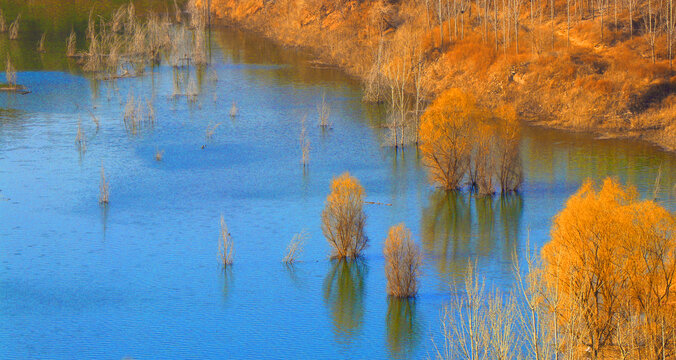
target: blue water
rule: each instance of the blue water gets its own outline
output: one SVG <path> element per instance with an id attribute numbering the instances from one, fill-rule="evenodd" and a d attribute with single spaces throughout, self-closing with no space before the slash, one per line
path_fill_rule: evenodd
<path id="1" fill-rule="evenodd" d="M 212 33 L 212 64 L 200 75 L 192 69 L 184 86 L 194 80 L 200 92 L 195 102 L 174 96 L 174 70 L 163 65 L 142 77 L 97 83 L 73 68 L 43 66 L 19 72 L 18 81 L 33 91 L 29 95 L 0 94 L 0 359 L 50 358 L 154 359 L 177 358 L 419 358 L 434 354 L 433 338 L 440 344 L 440 314 L 451 295 L 450 284 L 463 277 L 472 262 L 490 286 L 509 291 L 512 285 L 512 252 L 522 255 L 528 247 L 537 249 L 547 241 L 552 218 L 586 178 L 616 177 L 635 186 L 646 196 L 652 193 L 661 166 L 659 202 L 675 210 L 676 158 L 649 145 L 525 127 L 522 151 L 526 180 L 521 195 L 478 199 L 466 193 L 445 194 L 428 185 L 427 173 L 413 148 L 399 154 L 383 146 L 385 109 L 362 102 L 360 84 L 334 69 L 315 69 L 301 51 L 283 49 L 254 35 L 225 29 Z M 362 182 L 369 201 L 392 205 L 366 205 L 368 235 L 371 241 L 362 260 L 350 263 L 332 262 L 320 228 L 320 215 L 331 179 L 347 170 Z M 410 302 L 387 299 L 382 248 L 388 227 L 404 221 L 425 253 L 419 296 Z M 122 121 L 124 104 L 129 96 L 153 101 L 157 124 L 133 136 L 126 132 Z M 224 272 L 218 262 L 219 216 L 223 215 L 235 243 L 234 265 Z M 303 230 L 310 233 L 299 262 L 291 267 L 280 262 L 293 235 Z M 331 107 L 332 130 L 322 131 L 317 125 L 317 106 L 324 92 Z M 299 138 L 303 116 L 307 116 L 307 132 L 311 144 L 309 168 L 301 167 Z M 104 208 L 97 203 L 102 165 L 110 184 L 110 204 Z M 87 138 L 86 152 L 80 153 L 75 144 L 78 120 Z M 234 100 L 241 111 L 233 120 L 228 114 Z M 206 138 L 207 128 L 220 123 L 211 139 Z M 165 152 L 161 162 L 154 159 L 156 150 Z M 98 132 L 90 114 L 101 120 Z"/>

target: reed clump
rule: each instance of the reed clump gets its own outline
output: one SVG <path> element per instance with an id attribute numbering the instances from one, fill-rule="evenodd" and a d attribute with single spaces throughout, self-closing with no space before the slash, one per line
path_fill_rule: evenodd
<path id="1" fill-rule="evenodd" d="M 77 147 L 79 152 L 83 155 L 86 151 L 87 144 L 86 137 L 83 130 L 82 131 L 81 123 L 82 122 L 78 121 L 76 136 L 75 143 Z"/>
<path id="2" fill-rule="evenodd" d="M 130 94 L 124 107 L 123 120 L 125 129 L 129 134 L 134 135 L 138 134 L 140 131 L 154 127 L 155 123 L 155 115 L 154 108 L 150 100 L 146 100 L 136 99 L 133 94 Z"/>
<path id="3" fill-rule="evenodd" d="M 330 106 L 326 103 L 325 93 L 322 93 L 322 99 L 321 103 L 317 105 L 318 114 L 319 118 L 319 126 L 323 129 L 328 129 L 332 126 L 331 125 L 329 121 L 330 110 Z"/>
<path id="4" fill-rule="evenodd" d="M 207 141 L 211 141 L 214 135 L 216 130 L 222 123 L 220 122 L 212 126 L 207 126 L 207 127 L 205 135 L 205 140 Z"/>
<path id="5" fill-rule="evenodd" d="M 17 85 L 16 80 L 17 82 L 16 72 L 12 64 L 11 63 L 9 56 L 8 56 L 6 65 L 6 69 L 5 74 L 7 85 L 10 88 L 15 88 Z"/>
<path id="6" fill-rule="evenodd" d="M 3 12 L 1 8 L 0 11 L 0 33 L 3 33 L 7 31 L 6 20 Z"/>
<path id="7" fill-rule="evenodd" d="M 71 31 L 67 39 L 66 44 L 66 56 L 69 57 L 75 57 L 76 55 L 76 35 L 73 29 L 71 29 Z"/>
<path id="8" fill-rule="evenodd" d="M 387 294 L 394 297 L 404 298 L 416 296 L 418 289 L 418 278 L 420 274 L 420 268 L 422 264 L 422 256 L 420 251 L 414 242 L 410 231 L 403 223 L 391 227 L 385 242 L 384 252 L 385 262 L 385 270 L 387 281 Z"/>
<path id="9" fill-rule="evenodd" d="M 305 122 L 305 117 L 303 117 L 301 121 L 300 148 L 301 146 L 301 163 L 304 167 L 309 165 L 309 158 L 310 142 L 308 138 L 307 138 Z"/>
<path id="10" fill-rule="evenodd" d="M 223 216 L 221 214 L 220 223 L 219 250 L 219 256 L 220 262 L 223 267 L 229 266 L 233 264 L 234 249 L 231 235 L 229 232 Z"/>
<path id="11" fill-rule="evenodd" d="M 20 13 L 15 20 L 16 21 L 12 22 L 9 28 L 9 38 L 10 40 L 14 40 L 18 39 L 19 27 L 19 22 L 21 17 Z"/>
<path id="12" fill-rule="evenodd" d="M 165 151 L 157 149 L 154 156 L 154 159 L 159 162 L 160 161 L 162 161 L 164 152 Z"/>
<path id="13" fill-rule="evenodd" d="M 207 64 L 205 28 L 202 24 L 192 31 L 188 31 L 185 26 L 175 26 L 168 14 L 163 16 L 153 13 L 147 14 L 144 18 L 140 18 L 136 13 L 133 3 L 119 7 L 108 20 L 102 18 L 97 22 L 90 16 L 86 35 L 89 42 L 87 51 L 76 55 L 73 51 L 69 51 L 70 55 L 78 57 L 85 71 L 97 73 L 105 79 L 112 79 L 139 76 L 143 74 L 148 66 L 160 64 L 163 58 L 167 58 L 170 64 L 175 67 L 190 66 L 191 62 L 199 66 Z"/>
<path id="14" fill-rule="evenodd" d="M 346 172 L 331 181 L 331 192 L 327 197 L 324 210 L 321 215 L 323 233 L 332 248 L 331 258 L 358 258 L 369 242 L 364 232 L 366 216 L 363 210 L 364 199 L 364 189 L 356 178 Z"/>
<path id="15" fill-rule="evenodd" d="M 287 248 L 287 252 L 282 261 L 287 264 L 292 264 L 297 261 L 298 257 L 302 253 L 304 244 L 309 239 L 309 235 L 306 231 L 302 231 L 294 235 L 292 239 Z"/>
<path id="16" fill-rule="evenodd" d="M 104 167 L 102 165 L 101 170 L 101 177 L 99 191 L 100 189 L 99 198 L 99 203 L 103 205 L 107 205 L 109 202 L 109 185 L 106 179 Z"/>
<path id="17" fill-rule="evenodd" d="M 239 110 L 235 101 L 233 101 L 232 106 L 231 106 L 229 114 L 231 115 L 229 116 L 233 118 L 236 117 L 238 114 Z"/>
<path id="18" fill-rule="evenodd" d="M 43 53 L 46 51 L 45 46 L 46 32 L 43 32 L 39 41 L 38 42 L 37 46 L 37 50 L 39 53 Z"/>

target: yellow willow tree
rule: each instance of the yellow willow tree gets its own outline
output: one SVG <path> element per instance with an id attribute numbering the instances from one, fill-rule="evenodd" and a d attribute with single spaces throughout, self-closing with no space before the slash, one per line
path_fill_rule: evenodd
<path id="1" fill-rule="evenodd" d="M 459 90 L 454 88 L 444 92 L 429 106 L 423 115 L 420 130 L 421 150 L 424 163 L 430 170 L 430 178 L 433 183 L 446 190 L 455 190 L 459 188 L 469 168 L 473 145 L 472 137 L 470 133 L 475 122 L 481 118 L 481 112 L 477 109 L 475 99 Z"/>
<path id="2" fill-rule="evenodd" d="M 501 188 L 501 193 L 506 193 L 518 190 L 522 184 L 523 178 L 521 160 L 519 150 L 520 150 L 521 130 L 514 107 L 504 106 L 496 109 L 495 114 L 500 120 L 494 139 L 496 156 L 497 177 Z"/>
<path id="3" fill-rule="evenodd" d="M 366 216 L 363 210 L 364 199 L 364 189 L 356 178 L 350 176 L 348 171 L 331 181 L 331 192 L 327 197 L 325 207 L 321 215 L 323 233 L 332 248 L 331 258 L 357 258 L 367 245 L 368 239 L 364 233 Z"/>
<path id="4" fill-rule="evenodd" d="M 472 134 L 473 138 L 473 151 L 471 164 L 469 172 L 470 184 L 473 191 L 480 195 L 492 195 L 495 191 L 493 186 L 494 162 L 494 144 L 496 141 L 495 137 L 496 133 L 494 124 L 490 124 L 482 121 L 473 126 L 475 130 Z"/>
<path id="5" fill-rule="evenodd" d="M 567 340 L 577 342 L 576 349 L 588 348 L 593 359 L 597 359 L 624 348 L 620 333 L 632 326 L 631 348 L 636 358 L 666 358 L 674 355 L 673 344 L 669 343 L 673 337 L 676 306 L 676 288 L 674 284 L 676 272 L 676 217 L 653 201 L 640 201 L 636 189 L 623 186 L 611 178 L 605 180 L 600 190 L 595 189 L 593 183 L 588 181 L 567 201 L 566 206 L 554 219 L 550 242 L 542 248 L 544 286 L 557 291 L 555 309 L 563 333 L 576 334 Z"/>

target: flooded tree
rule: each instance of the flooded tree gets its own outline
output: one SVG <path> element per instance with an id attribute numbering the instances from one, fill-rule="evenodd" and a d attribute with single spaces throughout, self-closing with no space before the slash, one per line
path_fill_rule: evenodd
<path id="1" fill-rule="evenodd" d="M 554 219 L 550 242 L 542 248 L 544 279 L 547 288 L 557 290 L 556 313 L 562 332 L 575 335 L 567 340 L 588 349 L 593 359 L 601 358 L 618 350 L 627 352 L 627 357 L 638 358 L 663 359 L 675 355 L 672 340 L 676 315 L 675 291 L 676 269 L 676 216 L 653 201 L 639 199 L 637 191 L 631 187 L 624 187 L 615 180 L 610 178 L 604 181 L 600 189 L 596 190 L 593 183 L 588 181 L 568 200 L 565 207 Z"/>
<path id="2" fill-rule="evenodd" d="M 422 256 L 419 249 L 413 240 L 410 230 L 405 227 L 403 223 L 391 227 L 385 242 L 384 252 L 385 262 L 385 272 L 387 280 L 387 292 L 390 296 L 403 298 L 416 296 L 418 289 L 418 277 L 420 274 L 420 268 L 422 264 Z"/>
<path id="3" fill-rule="evenodd" d="M 472 140 L 469 134 L 472 124 L 479 117 L 474 98 L 456 89 L 450 89 L 442 94 L 431 104 L 423 115 L 420 132 L 422 157 L 425 164 L 429 169 L 431 182 L 445 190 L 454 190 L 459 189 L 468 170 L 472 148 Z"/>
<path id="4" fill-rule="evenodd" d="M 363 210 L 364 199 L 364 189 L 356 178 L 346 172 L 331 181 L 331 192 L 327 197 L 324 210 L 321 215 L 322 223 L 321 227 L 324 235 L 332 248 L 331 258 L 353 258 L 358 257 L 368 244 L 368 239 L 364 232 L 366 216 Z"/>

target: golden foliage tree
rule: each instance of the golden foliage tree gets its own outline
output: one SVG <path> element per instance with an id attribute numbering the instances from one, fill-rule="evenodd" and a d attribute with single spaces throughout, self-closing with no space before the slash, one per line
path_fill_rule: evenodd
<path id="1" fill-rule="evenodd" d="M 367 245 L 368 239 L 364 232 L 366 216 L 363 210 L 364 189 L 356 178 L 350 176 L 348 171 L 331 181 L 331 192 L 327 197 L 325 207 L 322 213 L 322 231 L 332 248 L 331 258 L 353 258 L 358 257 Z"/>
<path id="2" fill-rule="evenodd" d="M 412 297 L 417 294 L 418 286 L 417 278 L 418 278 L 422 261 L 421 252 L 412 239 L 411 232 L 401 223 L 390 228 L 388 235 L 385 241 L 384 253 L 385 261 L 385 270 L 387 281 L 387 291 L 388 295 L 396 297 Z"/>
<path id="3" fill-rule="evenodd" d="M 521 161 L 519 150 L 520 150 L 521 129 L 517 117 L 516 112 L 513 107 L 504 106 L 497 109 L 496 116 L 502 120 L 497 130 L 497 134 L 494 139 L 496 147 L 496 159 L 497 175 L 500 186 L 503 193 L 515 191 L 519 189 L 523 180 Z"/>
<path id="4" fill-rule="evenodd" d="M 450 89 L 442 94 L 431 104 L 423 115 L 420 130 L 421 148 L 424 162 L 430 170 L 431 182 L 446 190 L 455 190 L 460 188 L 466 180 L 472 190 L 481 195 L 490 195 L 494 193 L 494 179 L 500 184 L 500 190 L 504 193 L 518 190 L 522 181 L 520 154 L 520 126 L 514 109 L 510 107 L 502 107 L 494 111 L 480 109 L 473 98 L 457 89 Z"/>
<path id="5" fill-rule="evenodd" d="M 596 190 L 592 182 L 587 182 L 567 201 L 566 206 L 554 219 L 550 242 L 542 248 L 544 276 L 543 280 L 548 288 L 557 290 L 557 298 L 554 305 L 563 332 L 575 334 L 572 339 L 589 348 L 593 358 L 607 356 L 611 351 L 625 353 L 634 358 L 667 358 L 674 355 L 672 340 L 676 315 L 676 287 L 674 283 L 676 276 L 676 217 L 653 201 L 641 201 L 633 187 L 624 187 L 611 178 L 605 180 L 600 190 Z M 631 340 L 624 334 L 629 327 Z"/>
<path id="6" fill-rule="evenodd" d="M 473 149 L 472 160 L 470 168 L 470 187 L 480 195 L 489 195 L 494 193 L 493 181 L 494 165 L 494 154 L 493 143 L 495 143 L 495 126 L 486 122 L 481 122 L 477 124 L 473 133 Z"/>
<path id="7" fill-rule="evenodd" d="M 454 190 L 460 188 L 464 177 L 468 170 L 472 149 L 472 142 L 469 133 L 472 124 L 479 116 L 474 98 L 457 89 L 450 89 L 440 95 L 428 108 L 423 115 L 420 129 L 421 149 L 424 163 L 430 170 L 431 182 L 447 190 Z"/>

